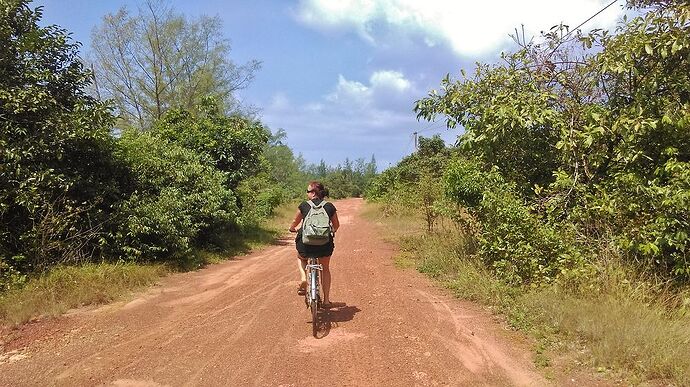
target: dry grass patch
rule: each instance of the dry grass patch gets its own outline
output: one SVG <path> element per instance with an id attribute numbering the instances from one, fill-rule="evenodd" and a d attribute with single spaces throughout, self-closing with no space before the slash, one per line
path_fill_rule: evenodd
<path id="1" fill-rule="evenodd" d="M 152 284 L 168 271 L 163 265 L 141 265 L 128 263 L 102 264 L 86 264 L 82 266 L 59 266 L 42 275 L 32 278 L 24 287 L 0 295 L 0 323 L 7 324 L 19 324 L 40 316 L 53 316 L 61 314 L 72 308 L 90 304 L 100 304 L 109 302 L 135 289 Z"/>
<path id="2" fill-rule="evenodd" d="M 417 235 L 423 235 L 425 232 L 425 225 L 421 214 L 405 213 L 391 215 L 387 215 L 383 210 L 383 206 L 378 203 L 366 202 L 362 211 L 362 216 L 369 221 L 381 226 L 385 226 L 386 232 L 383 236 L 385 240 L 389 242 L 398 243 L 401 237 L 405 237 Z"/>
<path id="3" fill-rule="evenodd" d="M 602 294 L 594 294 L 591 298 L 573 296 L 554 287 L 528 293 L 519 298 L 523 309 L 534 311 L 531 319 L 541 332 L 552 331 L 572 341 L 584 342 L 592 358 L 588 361 L 594 368 L 621 371 L 632 384 L 652 380 L 664 380 L 677 385 L 690 385 L 690 315 L 684 315 L 668 309 L 663 301 L 652 302 L 646 297 L 642 299 L 634 293 L 609 292 Z"/>
<path id="4" fill-rule="evenodd" d="M 274 210 L 273 216 L 263 222 L 263 226 L 277 233 L 283 234 L 287 232 L 291 222 L 293 220 L 299 204 L 299 201 L 290 201 L 292 202 L 285 203 L 281 205 Z"/>

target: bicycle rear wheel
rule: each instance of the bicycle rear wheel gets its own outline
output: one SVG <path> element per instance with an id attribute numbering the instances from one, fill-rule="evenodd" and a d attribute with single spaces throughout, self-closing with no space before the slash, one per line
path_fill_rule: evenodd
<path id="1" fill-rule="evenodd" d="M 318 330 L 318 305 L 317 300 L 312 300 L 310 305 L 312 316 L 312 330 L 313 335 L 316 339 L 317 336 Z"/>

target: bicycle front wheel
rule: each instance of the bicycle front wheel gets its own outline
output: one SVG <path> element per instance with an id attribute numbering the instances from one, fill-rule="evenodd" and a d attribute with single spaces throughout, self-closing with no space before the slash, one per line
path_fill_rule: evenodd
<path id="1" fill-rule="evenodd" d="M 316 339 L 317 336 L 318 330 L 318 305 L 317 300 L 312 300 L 310 305 L 312 316 L 312 330 L 313 335 Z"/>

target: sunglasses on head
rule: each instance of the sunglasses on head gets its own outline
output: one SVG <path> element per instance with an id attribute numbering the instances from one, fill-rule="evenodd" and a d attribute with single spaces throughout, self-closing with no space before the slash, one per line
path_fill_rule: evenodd
<path id="1" fill-rule="evenodd" d="M 317 191 L 313 190 L 306 190 L 306 193 L 314 193 Z"/>

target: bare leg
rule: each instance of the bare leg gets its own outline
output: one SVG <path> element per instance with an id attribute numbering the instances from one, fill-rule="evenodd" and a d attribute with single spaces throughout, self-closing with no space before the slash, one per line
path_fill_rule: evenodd
<path id="1" fill-rule="evenodd" d="M 299 269 L 301 282 L 300 287 L 302 287 L 306 288 L 306 266 L 307 262 L 305 259 L 301 259 L 301 258 L 298 253 L 298 267 Z"/>
<path id="2" fill-rule="evenodd" d="M 323 300 L 324 303 L 330 303 L 329 295 L 330 291 L 331 279 L 331 274 L 329 266 L 330 260 L 330 256 L 324 257 L 319 258 L 319 262 L 320 262 L 323 268 L 322 275 L 322 282 L 324 299 Z"/>
<path id="3" fill-rule="evenodd" d="M 300 274 L 300 277 L 302 282 L 306 281 L 306 267 L 307 261 L 306 259 L 302 259 L 298 254 L 298 266 Z"/>

